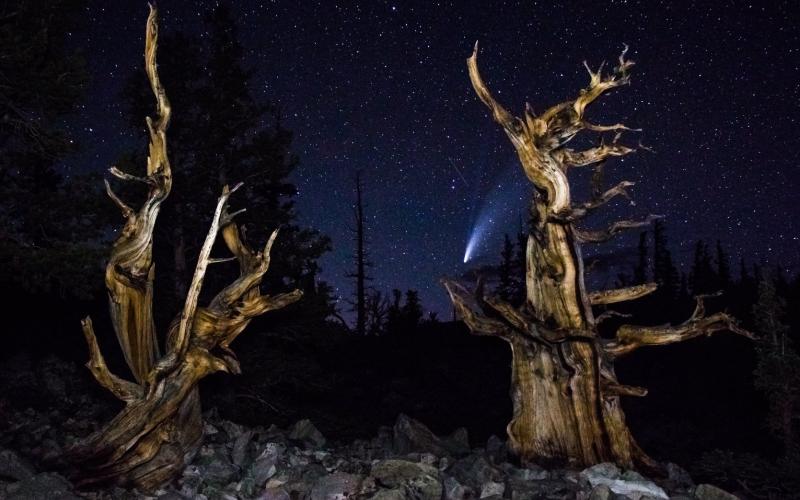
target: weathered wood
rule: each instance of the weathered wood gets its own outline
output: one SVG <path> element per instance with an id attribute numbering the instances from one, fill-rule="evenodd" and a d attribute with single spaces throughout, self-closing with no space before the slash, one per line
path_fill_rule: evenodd
<path id="1" fill-rule="evenodd" d="M 613 359 L 644 345 L 655 345 L 678 341 L 714 331 L 744 333 L 729 316 L 720 314 L 703 317 L 702 300 L 692 318 L 682 326 L 654 328 L 622 327 L 614 340 L 606 341 L 597 334 L 597 322 L 615 313 L 606 313 L 595 319 L 591 305 L 613 303 L 642 297 L 655 289 L 652 284 L 602 292 L 586 293 L 580 243 L 605 241 L 621 230 L 644 226 L 659 216 L 649 215 L 641 221 L 618 221 L 603 230 L 587 230 L 574 226 L 590 212 L 619 196 L 627 198 L 631 182 L 624 181 L 605 191 L 596 186 L 594 199 L 574 205 L 567 176 L 570 167 L 592 165 L 599 168 L 608 158 L 630 154 L 636 149 L 618 143 L 621 132 L 634 130 L 620 123 L 608 126 L 589 124 L 583 116 L 587 106 L 604 93 L 630 82 L 629 70 L 634 64 L 625 58 L 627 46 L 610 74 L 590 70 L 590 84 L 577 98 L 552 107 L 536 116 L 528 105 L 522 118 L 514 116 L 493 97 L 477 69 L 477 46 L 467 62 L 470 79 L 477 95 L 513 143 L 526 176 L 534 185 L 531 226 L 526 249 L 526 303 L 518 310 L 493 297 L 485 297 L 480 286 L 474 295 L 457 282 L 443 280 L 456 309 L 474 334 L 498 336 L 509 342 L 513 354 L 511 390 L 514 412 L 507 429 L 512 450 L 525 461 L 583 466 L 609 461 L 625 467 L 654 467 L 658 465 L 641 450 L 629 432 L 619 400 L 620 396 L 645 396 L 647 389 L 619 384 L 612 365 Z M 610 143 L 579 152 L 565 146 L 582 130 L 617 133 Z"/>
<path id="2" fill-rule="evenodd" d="M 66 472 L 81 486 L 107 484 L 133 486 L 145 491 L 153 491 L 174 477 L 194 455 L 200 445 L 202 430 L 198 381 L 214 371 L 240 373 L 239 363 L 229 346 L 253 318 L 270 310 L 281 308 L 299 299 L 301 294 L 299 290 L 274 296 L 260 295 L 260 284 L 269 267 L 271 249 L 278 233 L 274 231 L 262 252 L 253 251 L 244 241 L 239 230 L 227 208 L 228 197 L 237 189 L 223 188 L 189 288 L 184 308 L 170 326 L 166 342 L 166 354 L 159 358 L 152 316 L 154 266 L 152 260 L 153 231 L 160 206 L 171 190 L 171 174 L 166 148 L 166 131 L 170 115 L 169 101 L 158 77 L 156 62 L 157 34 L 157 11 L 151 6 L 146 28 L 145 49 L 146 71 L 156 98 L 158 120 L 147 120 L 150 142 L 146 177 L 136 177 L 112 167 L 111 174 L 122 180 L 146 183 L 149 187 L 147 199 L 137 212 L 115 195 L 106 180 L 108 194 L 121 209 L 126 222 L 122 232 L 114 244 L 106 272 L 112 323 L 136 383 L 128 381 L 110 373 L 98 346 L 90 317 L 82 322 L 90 353 L 89 367 L 98 382 L 127 404 L 122 411 L 101 429 L 71 447 L 66 453 L 71 468 Z M 208 265 L 237 259 L 240 269 L 240 277 L 218 293 L 205 308 L 197 304 Z M 211 258 L 210 253 L 219 232 L 233 256 L 229 258 Z"/>

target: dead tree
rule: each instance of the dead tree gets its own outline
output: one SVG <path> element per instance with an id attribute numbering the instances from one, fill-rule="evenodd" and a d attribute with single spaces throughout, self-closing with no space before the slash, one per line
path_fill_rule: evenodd
<path id="1" fill-rule="evenodd" d="M 467 62 L 473 88 L 514 145 L 527 178 L 533 183 L 532 222 L 526 249 L 526 303 L 518 309 L 495 297 L 485 295 L 480 282 L 473 293 L 454 281 L 443 280 L 458 313 L 474 334 L 498 336 L 510 343 L 513 355 L 512 380 L 513 418 L 507 428 L 511 448 L 525 461 L 583 466 L 608 461 L 627 467 L 657 468 L 657 464 L 639 448 L 627 427 L 619 396 L 645 396 L 647 389 L 620 384 L 614 372 L 614 361 L 645 346 L 663 345 L 724 331 L 751 336 L 725 313 L 705 315 L 703 297 L 697 297 L 697 306 L 691 317 L 682 324 L 653 327 L 622 325 L 611 339 L 601 338 L 596 325 L 608 315 L 595 316 L 591 306 L 633 300 L 656 290 L 653 283 L 622 289 L 590 292 L 585 289 L 581 244 L 606 241 L 622 230 L 640 227 L 657 218 L 651 215 L 637 221 L 618 221 L 601 230 L 587 230 L 576 226 L 586 215 L 617 197 L 627 197 L 631 182 L 622 182 L 582 203 L 572 202 L 567 173 L 573 168 L 602 166 L 607 159 L 632 153 L 634 149 L 618 142 L 622 133 L 631 129 L 622 124 L 599 125 L 588 122 L 583 114 L 588 106 L 604 93 L 629 83 L 631 63 L 622 52 L 618 65 L 609 74 L 589 69 L 590 83 L 575 99 L 553 106 L 537 116 L 528 105 L 522 118 L 516 117 L 495 100 L 478 71 L 476 49 Z M 568 142 L 583 131 L 615 134 L 612 140 L 583 151 L 569 149 Z"/>
<path id="2" fill-rule="evenodd" d="M 98 382 L 126 404 L 120 413 L 101 429 L 71 447 L 67 454 L 71 476 L 82 486 L 104 484 L 131 485 L 150 492 L 168 481 L 190 460 L 200 445 L 202 430 L 198 381 L 210 373 L 221 371 L 238 374 L 241 367 L 229 346 L 254 317 L 296 301 L 302 294 L 298 291 L 272 296 L 260 294 L 259 285 L 270 264 L 270 251 L 277 235 L 275 230 L 261 252 L 249 247 L 227 207 L 228 198 L 239 186 L 223 189 L 198 259 L 183 309 L 168 328 L 164 356 L 160 355 L 152 314 L 154 267 L 152 259 L 153 231 L 161 205 L 170 193 L 172 178 L 166 147 L 166 133 L 170 118 L 170 105 L 157 73 L 157 10 L 151 5 L 146 29 L 145 48 L 145 67 L 157 104 L 157 120 L 146 119 L 150 140 L 146 176 L 140 178 L 111 167 L 110 173 L 121 180 L 142 183 L 148 187 L 147 199 L 137 212 L 116 196 L 106 180 L 107 193 L 121 210 L 126 222 L 112 249 L 105 276 L 112 322 L 126 361 L 136 382 L 122 379 L 110 372 L 99 349 L 90 317 L 83 321 L 83 331 L 90 350 L 90 361 L 86 364 Z M 197 303 L 208 265 L 237 260 L 241 276 L 220 292 L 204 308 Z M 211 252 L 219 232 L 233 257 L 212 259 Z"/>
<path id="3" fill-rule="evenodd" d="M 356 333 L 361 336 L 367 335 L 367 305 L 368 297 L 366 283 L 372 279 L 367 273 L 367 268 L 372 267 L 372 263 L 369 259 L 365 231 L 364 209 L 362 196 L 363 192 L 363 185 L 361 171 L 357 171 L 355 179 L 356 202 L 353 208 L 353 215 L 355 226 L 353 230 L 356 249 L 354 257 L 355 271 L 347 274 L 347 278 L 354 278 L 356 287 L 352 304 L 356 315 Z"/>

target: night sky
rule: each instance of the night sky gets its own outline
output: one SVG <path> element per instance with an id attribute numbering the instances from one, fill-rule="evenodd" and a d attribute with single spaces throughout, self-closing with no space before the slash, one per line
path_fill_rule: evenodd
<path id="1" fill-rule="evenodd" d="M 634 181 L 635 208 L 621 202 L 588 223 L 602 226 L 613 217 L 664 214 L 673 251 L 686 271 L 695 239 L 721 240 L 736 263 L 740 257 L 775 264 L 794 274 L 800 261 L 800 228 L 798 184 L 800 87 L 800 9 L 791 2 L 667 2 L 654 1 L 554 2 L 318 1 L 231 2 L 248 63 L 256 71 L 250 83 L 255 96 L 281 105 L 287 126 L 295 132 L 294 150 L 302 161 L 293 178 L 298 187 L 299 222 L 331 236 L 335 249 L 322 260 L 323 275 L 343 296 L 350 295 L 351 227 L 354 172 L 363 170 L 376 289 L 417 288 L 425 307 L 449 315 L 448 300 L 437 279 L 443 275 L 456 276 L 479 263 L 497 260 L 504 232 L 516 233 L 528 203 L 528 186 L 510 143 L 470 87 L 465 62 L 476 39 L 482 44 L 478 63 L 489 86 L 508 109 L 519 116 L 528 100 L 536 112 L 573 97 L 589 82 L 582 60 L 595 67 L 602 61 L 615 62 L 625 42 L 634 61 L 632 84 L 601 100 L 587 115 L 595 123 L 623 122 L 644 132 L 626 137 L 631 146 L 641 141 L 654 150 L 608 162 L 608 185 L 623 179 Z M 145 2 L 91 2 L 86 11 L 86 26 L 71 34 L 72 43 L 85 50 L 92 78 L 88 100 L 70 124 L 84 150 L 69 162 L 74 169 L 105 170 L 132 141 L 146 142 L 145 130 L 131 130 L 118 94 L 131 71 L 142 71 L 143 36 L 147 9 Z M 180 30 L 203 34 L 203 15 L 216 4 L 208 1 L 164 0 L 159 2 L 162 33 Z M 611 253 L 618 264 L 635 251 L 636 233 L 584 253 Z M 585 192 L 586 177 L 578 175 L 574 182 L 577 199 Z M 471 262 L 463 264 L 467 243 L 475 233 Z M 615 271 L 601 270 L 592 282 L 610 281 Z"/>

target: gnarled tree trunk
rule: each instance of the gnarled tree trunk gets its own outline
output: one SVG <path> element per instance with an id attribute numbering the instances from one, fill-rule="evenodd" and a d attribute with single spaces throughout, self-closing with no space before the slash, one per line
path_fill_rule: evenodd
<path id="1" fill-rule="evenodd" d="M 275 230 L 262 251 L 256 252 L 246 245 L 227 207 L 228 198 L 239 186 L 224 189 L 218 201 L 211 225 L 201 250 L 183 310 L 172 323 L 167 334 L 165 355 L 160 357 L 152 313 L 154 266 L 152 259 L 153 232 L 160 206 L 170 193 L 172 178 L 166 148 L 166 132 L 170 117 L 170 105 L 158 77 L 156 62 L 157 34 L 157 10 L 151 5 L 146 32 L 145 60 L 147 74 L 157 101 L 157 121 L 147 120 L 150 140 L 146 177 L 137 177 L 113 168 L 109 171 L 121 180 L 143 182 L 149 187 L 147 199 L 139 210 L 135 211 L 117 197 L 106 181 L 107 193 L 122 211 L 126 223 L 115 244 L 105 272 L 112 323 L 135 382 L 124 380 L 109 372 L 97 343 L 90 318 L 83 320 L 83 331 L 90 349 L 89 367 L 98 382 L 127 404 L 125 408 L 103 428 L 71 447 L 67 453 L 71 468 L 68 472 L 80 485 L 115 484 L 137 487 L 145 491 L 152 491 L 171 479 L 191 458 L 199 447 L 202 435 L 198 380 L 215 371 L 240 373 L 239 364 L 229 345 L 255 316 L 280 308 L 300 298 L 300 291 L 272 296 L 260 295 L 259 285 L 269 266 L 271 247 L 277 235 Z M 198 299 L 207 268 L 210 264 L 238 260 L 241 276 L 224 289 L 205 307 L 198 307 Z M 220 232 L 233 258 L 211 259 L 211 250 Z"/>
<path id="2" fill-rule="evenodd" d="M 484 293 L 481 282 L 473 293 L 454 281 L 443 280 L 457 311 L 474 334 L 499 336 L 510 343 L 513 355 L 512 380 L 513 418 L 507 429 L 511 448 L 525 461 L 583 466 L 609 461 L 625 467 L 658 467 L 638 446 L 627 427 L 619 396 L 645 396 L 646 389 L 621 385 L 614 374 L 613 360 L 642 346 L 666 344 L 720 331 L 729 331 L 750 336 L 723 313 L 704 317 L 703 297 L 698 297 L 697 308 L 691 318 L 681 325 L 660 327 L 621 326 L 614 339 L 602 339 L 597 332 L 597 324 L 606 317 L 593 315 L 592 306 L 635 299 L 655 290 L 653 283 L 619 290 L 589 293 L 585 288 L 581 244 L 604 241 L 623 229 L 642 227 L 658 216 L 650 215 L 640 221 L 619 221 L 603 230 L 580 230 L 575 224 L 590 212 L 618 196 L 626 197 L 632 182 L 622 182 L 606 191 L 597 190 L 592 201 L 573 204 L 567 175 L 569 168 L 590 166 L 600 170 L 609 157 L 627 155 L 635 150 L 618 142 L 623 131 L 632 130 L 621 124 L 605 126 L 592 124 L 583 119 L 585 108 L 604 92 L 629 83 L 629 68 L 634 64 L 621 54 L 618 65 L 610 75 L 590 71 L 590 84 L 576 99 L 556 105 L 537 117 L 527 105 L 523 118 L 514 117 L 493 98 L 478 72 L 477 47 L 467 63 L 472 84 L 478 95 L 507 134 L 516 149 L 526 176 L 533 183 L 532 222 L 527 244 L 526 283 L 527 301 L 518 309 Z M 612 141 L 584 151 L 576 151 L 566 147 L 569 141 L 581 130 L 615 133 Z"/>

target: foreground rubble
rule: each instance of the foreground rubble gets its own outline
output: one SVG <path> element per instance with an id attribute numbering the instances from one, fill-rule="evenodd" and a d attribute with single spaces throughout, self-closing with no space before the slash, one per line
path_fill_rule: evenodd
<path id="1" fill-rule="evenodd" d="M 213 411 L 206 414 L 204 446 L 172 485 L 149 496 L 119 488 L 102 491 L 78 491 L 64 478 L 55 472 L 61 450 L 76 438 L 91 432 L 95 425 L 82 418 L 64 418 L 57 412 L 48 415 L 29 410 L 7 414 L 9 425 L 0 442 L 0 498 L 15 499 L 87 498 L 100 499 L 154 498 L 174 500 L 183 499 L 245 499 L 284 500 L 299 498 L 317 500 L 356 498 L 388 500 L 413 499 L 580 499 L 584 500 L 627 499 L 664 499 L 733 500 L 737 497 L 711 485 L 694 485 L 688 474 L 673 463 L 668 466 L 669 477 L 653 481 L 633 471 L 624 471 L 612 464 L 600 464 L 581 471 L 544 469 L 535 465 L 522 466 L 513 463 L 502 440 L 493 435 L 482 448 L 470 448 L 466 431 L 461 429 L 446 437 L 437 437 L 422 424 L 404 415 L 398 418 L 393 428 L 382 427 L 372 440 L 358 440 L 345 445 L 330 444 L 309 420 L 301 420 L 286 430 L 275 426 L 248 428 L 218 418 Z"/>

